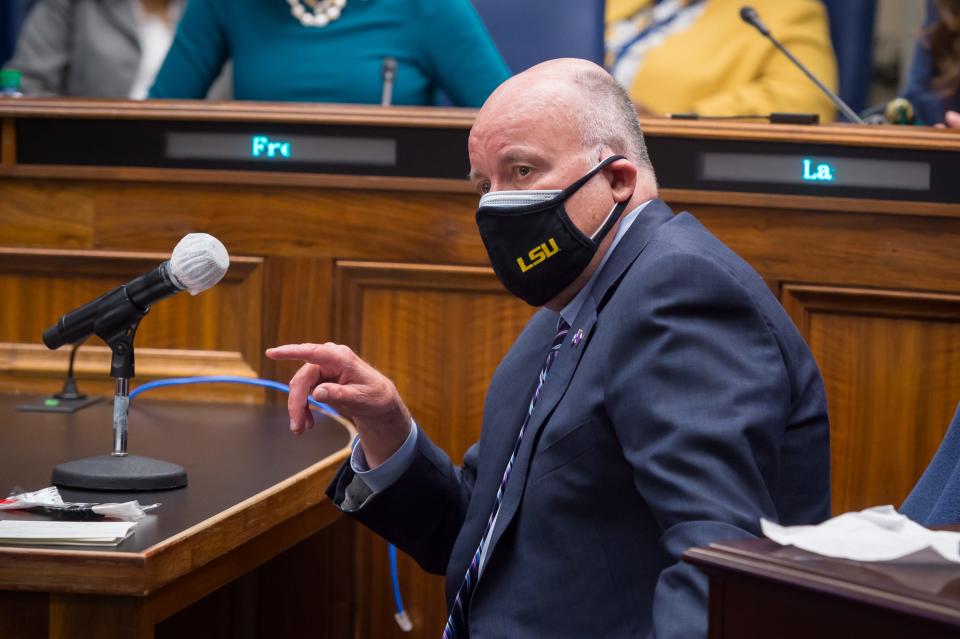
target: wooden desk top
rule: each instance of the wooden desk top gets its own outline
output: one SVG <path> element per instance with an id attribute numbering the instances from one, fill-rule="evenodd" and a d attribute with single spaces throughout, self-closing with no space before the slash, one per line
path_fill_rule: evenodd
<path id="1" fill-rule="evenodd" d="M 112 493 L 60 489 L 65 501 L 119 502 L 136 499 L 145 504 L 159 502 L 163 505 L 139 524 L 134 535 L 114 548 L 0 546 L 0 589 L 93 592 L 105 594 L 146 594 L 314 507 L 328 507 L 323 490 L 349 452 L 350 425 L 332 418 L 320 418 L 316 427 L 298 438 L 290 434 L 285 406 L 159 402 L 136 398 L 130 408 L 129 452 L 180 464 L 187 470 L 189 486 L 179 490 L 135 493 Z M 61 462 L 110 452 L 113 407 L 107 400 L 73 414 L 16 412 L 13 406 L 31 400 L 30 396 L 0 396 L 0 489 L 4 494 L 17 485 L 30 491 L 49 486 L 52 467 Z M 0 518 L 31 518 L 26 512 L 6 511 Z"/>
<path id="2" fill-rule="evenodd" d="M 684 553 L 683 559 L 711 575 L 748 577 L 764 582 L 783 584 L 944 623 L 960 628 L 960 565 L 946 561 L 930 549 L 892 562 L 863 562 L 825 557 L 790 546 L 781 546 L 768 539 L 751 539 L 715 543 L 706 548 L 692 548 Z"/>

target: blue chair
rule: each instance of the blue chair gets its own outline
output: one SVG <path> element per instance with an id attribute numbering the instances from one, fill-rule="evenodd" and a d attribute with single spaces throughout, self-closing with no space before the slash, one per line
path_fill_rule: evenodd
<path id="1" fill-rule="evenodd" d="M 604 57 L 605 0 L 472 0 L 505 60 L 513 73 L 518 73 L 540 62 L 554 58 L 567 57 L 585 58 L 602 65 Z"/>
<path id="2" fill-rule="evenodd" d="M 865 108 L 869 95 L 872 65 L 873 37 L 875 28 L 876 0 L 824 0 L 829 17 L 831 38 L 838 63 L 839 87 L 839 95 L 854 111 L 859 112 Z"/>
<path id="3" fill-rule="evenodd" d="M 0 66 L 6 63 L 12 56 L 21 25 L 32 5 L 34 0 L 0 0 Z"/>
<path id="4" fill-rule="evenodd" d="M 960 524 L 960 405 L 957 410 L 940 446 L 923 474 L 901 507 L 900 512 L 922 525 L 929 526 L 953 524 Z"/>

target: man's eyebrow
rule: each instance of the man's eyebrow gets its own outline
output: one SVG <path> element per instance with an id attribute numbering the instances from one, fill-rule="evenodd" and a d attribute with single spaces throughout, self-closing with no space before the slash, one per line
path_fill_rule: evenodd
<path id="1" fill-rule="evenodd" d="M 506 151 L 495 159 L 497 164 L 508 164 L 516 162 L 528 162 L 532 163 L 538 160 L 539 156 L 528 148 L 514 148 Z M 482 173 L 478 173 L 471 169 L 467 176 L 467 180 L 474 181 L 482 179 L 485 177 Z"/>

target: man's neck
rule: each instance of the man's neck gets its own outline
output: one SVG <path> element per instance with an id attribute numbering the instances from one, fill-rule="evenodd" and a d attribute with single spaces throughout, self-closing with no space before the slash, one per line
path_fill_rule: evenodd
<path id="1" fill-rule="evenodd" d="M 601 257 L 598 264 L 586 281 L 566 304 L 556 309 L 567 322 L 572 324 L 586 301 L 588 295 L 592 295 L 592 290 L 600 273 L 604 268 L 609 257 L 616 249 L 622 239 L 650 201 L 649 200 L 634 207 L 621 218 L 613 235 L 613 239 Z"/>

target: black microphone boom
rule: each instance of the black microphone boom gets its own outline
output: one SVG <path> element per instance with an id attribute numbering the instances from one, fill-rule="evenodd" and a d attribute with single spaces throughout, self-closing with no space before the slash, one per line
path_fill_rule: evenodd
<path id="1" fill-rule="evenodd" d="M 743 6 L 740 10 L 740 16 L 743 21 L 757 29 L 760 34 L 767 38 L 824 93 L 844 116 L 849 121 L 858 124 L 865 124 L 864 120 L 859 117 L 839 96 L 828 88 L 803 64 L 786 49 L 772 34 L 767 26 L 761 21 L 757 12 L 753 7 Z"/>
<path id="2" fill-rule="evenodd" d="M 49 349 L 56 349 L 68 343 L 73 344 L 91 335 L 99 328 L 98 323 L 120 321 L 126 319 L 117 316 L 117 309 L 130 308 L 131 312 L 145 314 L 153 303 L 175 294 L 185 289 L 169 271 L 169 261 L 165 261 L 156 268 L 80 307 L 62 316 L 57 323 L 43 332 L 43 342 Z"/>

